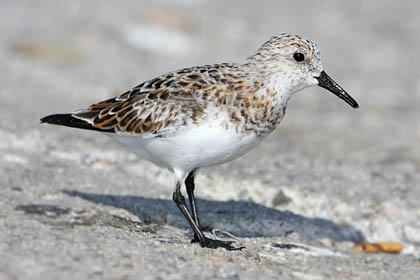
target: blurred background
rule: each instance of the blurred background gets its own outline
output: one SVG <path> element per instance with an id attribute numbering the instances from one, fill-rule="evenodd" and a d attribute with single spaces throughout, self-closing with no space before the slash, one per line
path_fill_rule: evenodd
<path id="1" fill-rule="evenodd" d="M 283 32 L 301 34 L 315 41 L 321 48 L 325 70 L 359 101 L 361 108 L 356 111 L 351 110 L 339 100 L 318 88 L 309 89 L 296 95 L 289 104 L 287 117 L 281 126 L 294 126 L 288 133 L 295 134 L 294 141 L 305 141 L 305 135 L 311 135 L 305 145 L 323 145 L 324 135 L 342 140 L 328 141 L 329 150 L 357 151 L 380 146 L 410 144 L 419 138 L 418 110 L 420 86 L 417 49 L 420 27 L 416 1 L 358 1 L 350 3 L 346 1 L 265 1 L 257 4 L 253 1 L 185 1 L 178 1 L 1 1 L 1 60 L 3 72 L 0 78 L 1 84 L 3 126 L 33 127 L 38 117 L 55 112 L 68 112 L 117 94 L 160 74 L 187 66 L 225 62 L 241 62 L 271 36 Z"/>
<path id="2" fill-rule="evenodd" d="M 409 254 L 419 254 L 420 234 L 420 81 L 419 60 L 420 32 L 419 3 L 415 1 L 206 1 L 202 0 L 162 1 L 92 1 L 2 0 L 0 4 L 0 149 L 1 167 L 0 171 L 1 199 L 10 211 L 19 203 L 60 203 L 71 206 L 76 201 L 61 193 L 62 188 L 102 194 L 126 194 L 170 200 L 172 176 L 129 154 L 100 134 L 66 128 L 39 125 L 39 119 L 47 114 L 71 112 L 116 95 L 160 74 L 188 66 L 226 62 L 242 62 L 270 37 L 283 32 L 302 35 L 315 41 L 321 49 L 324 69 L 359 102 L 360 108 L 356 110 L 321 88 L 310 88 L 296 94 L 289 103 L 286 116 L 278 129 L 261 145 L 241 159 L 202 173 L 197 182 L 198 197 L 212 201 L 229 200 L 246 200 L 279 210 L 287 210 L 305 217 L 317 217 L 351 225 L 360 230 L 367 240 L 389 240 L 402 242 Z M 255 232 L 244 228 L 248 235 L 261 236 L 276 235 L 262 230 Z M 79 199 L 78 208 L 100 207 Z M 157 182 L 153 189 L 143 182 Z M 224 229 L 229 225 L 212 222 Z"/>

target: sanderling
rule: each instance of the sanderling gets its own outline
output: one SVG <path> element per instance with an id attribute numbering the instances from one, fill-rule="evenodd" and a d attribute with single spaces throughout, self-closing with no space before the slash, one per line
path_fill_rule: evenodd
<path id="1" fill-rule="evenodd" d="M 309 86 L 318 85 L 332 92 L 354 108 L 358 108 L 358 103 L 324 72 L 318 47 L 311 41 L 295 35 L 283 34 L 271 38 L 242 64 L 228 63 L 198 66 L 171 72 L 145 82 L 118 96 L 95 104 L 86 109 L 67 114 L 57 114 L 44 117 L 41 122 L 104 132 L 142 158 L 173 172 L 175 176 L 173 199 L 194 231 L 194 241 L 199 242 L 202 247 L 213 248 L 223 247 L 228 250 L 240 249 L 232 246 L 232 242 L 212 239 L 205 236 L 200 228 L 194 195 L 194 179 L 198 169 L 223 163 L 238 158 L 260 143 L 262 139 L 272 132 L 284 116 L 287 103 L 292 94 Z M 181 187 L 184 180 L 190 204 L 189 210 L 181 191 Z"/>

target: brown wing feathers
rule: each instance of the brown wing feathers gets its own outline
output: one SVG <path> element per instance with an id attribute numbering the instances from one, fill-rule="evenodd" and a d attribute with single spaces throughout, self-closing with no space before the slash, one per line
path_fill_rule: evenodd
<path id="1" fill-rule="evenodd" d="M 161 129 L 168 127 L 177 122 L 185 123 L 185 118 L 190 117 L 188 106 L 184 106 L 188 101 L 180 102 L 176 104 L 171 100 L 168 100 L 168 94 L 165 89 L 159 89 L 153 92 L 141 93 L 136 88 L 131 92 L 122 94 L 118 97 L 106 100 L 96 104 L 92 105 L 87 109 L 71 114 L 61 114 L 44 117 L 41 122 L 106 132 L 119 132 L 138 135 L 151 134 L 157 135 L 161 133 Z"/>
<path id="2" fill-rule="evenodd" d="M 86 129 L 108 132 L 114 132 L 126 134 L 162 136 L 167 133 L 172 133 L 170 127 L 177 125 L 181 127 L 189 122 L 197 122 L 203 114 L 203 108 L 206 102 L 220 102 L 225 105 L 227 101 L 221 102 L 220 98 L 226 98 L 222 93 L 232 85 L 227 79 L 233 78 L 230 69 L 236 69 L 234 65 L 221 64 L 219 65 L 209 65 L 184 69 L 166 74 L 154 79 L 145 82 L 115 98 L 109 99 L 95 104 L 84 110 L 70 114 L 51 115 L 41 119 L 42 122 Z M 213 72 L 220 73 L 214 77 Z M 226 72 L 224 76 L 220 76 L 222 72 Z"/>

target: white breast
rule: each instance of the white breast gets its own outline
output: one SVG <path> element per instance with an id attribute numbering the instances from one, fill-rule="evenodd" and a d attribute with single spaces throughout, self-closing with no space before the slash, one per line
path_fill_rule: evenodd
<path id="1" fill-rule="evenodd" d="M 238 133 L 233 126 L 227 129 L 219 123 L 206 122 L 199 125 L 192 125 L 167 138 L 143 138 L 139 136 L 122 136 L 115 134 L 108 134 L 114 139 L 142 158 L 147 160 L 157 165 L 168 169 L 172 171 L 175 169 L 182 170 L 187 172 L 196 168 L 206 167 L 226 162 L 237 158 L 246 153 L 260 142 L 261 138 L 252 133 Z"/>

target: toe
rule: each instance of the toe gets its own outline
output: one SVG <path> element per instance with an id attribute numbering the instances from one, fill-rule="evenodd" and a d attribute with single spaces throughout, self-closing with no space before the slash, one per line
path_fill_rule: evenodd
<path id="1" fill-rule="evenodd" d="M 244 249 L 246 247 L 240 246 L 242 247 L 235 247 L 231 245 L 235 242 L 231 241 L 227 241 L 217 240 L 213 239 L 205 238 L 204 242 L 201 242 L 200 245 L 205 248 L 210 248 L 214 249 L 219 248 L 223 248 L 229 251 L 240 250 Z"/>

